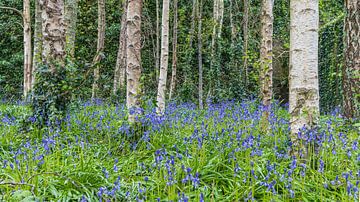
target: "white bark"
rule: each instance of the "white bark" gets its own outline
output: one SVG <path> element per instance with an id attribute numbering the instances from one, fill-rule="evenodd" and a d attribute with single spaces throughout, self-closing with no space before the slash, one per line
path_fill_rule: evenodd
<path id="1" fill-rule="evenodd" d="M 272 62 L 273 58 L 272 53 L 273 44 L 272 46 L 273 38 L 272 40 L 273 34 L 273 10 L 274 0 L 262 0 L 262 7 L 261 22 L 262 26 L 261 31 L 262 38 L 261 42 L 260 57 L 260 61 L 261 67 L 260 74 L 261 92 L 262 104 L 266 107 L 267 111 L 270 107 L 272 96 L 272 83 L 273 71 Z M 266 117 L 268 116 L 268 112 L 266 112 Z"/>
<path id="2" fill-rule="evenodd" d="M 165 111 L 165 100 L 167 77 L 168 65 L 169 43 L 169 4 L 170 6 L 169 0 L 163 0 L 162 24 L 161 43 L 160 73 L 158 86 L 157 101 L 157 113 L 162 115 Z"/>
<path id="3" fill-rule="evenodd" d="M 31 84 L 32 84 L 31 88 L 33 88 L 35 83 L 35 76 L 36 70 L 39 64 L 41 64 L 42 56 L 42 11 L 41 6 L 39 0 L 35 0 L 35 15 L 34 34 L 34 43 L 33 60 Z"/>
<path id="4" fill-rule="evenodd" d="M 290 25 L 290 61 L 289 84 L 289 110 L 291 114 L 291 137 L 293 144 L 294 154 L 298 154 L 296 150 L 304 150 L 303 146 L 297 135 L 298 131 L 305 126 L 307 128 L 311 128 L 316 125 L 319 114 L 319 94 L 318 71 L 318 41 L 319 19 L 319 0 L 291 0 L 290 5 L 290 16 L 291 20 Z"/>
<path id="5" fill-rule="evenodd" d="M 140 87 L 141 67 L 141 24 L 142 4 L 142 0 L 133 0 L 128 2 L 127 18 L 126 27 L 127 27 L 126 31 L 127 51 L 126 49 L 127 77 L 127 107 L 129 111 L 128 119 L 130 123 L 134 123 L 136 117 L 139 112 L 140 104 L 140 98 L 139 98 L 141 91 Z"/>
<path id="6" fill-rule="evenodd" d="M 25 101 L 28 97 L 28 93 L 30 92 L 32 86 L 31 81 L 32 83 L 32 56 L 31 35 L 31 27 L 30 6 L 30 0 L 24 0 L 23 3 L 23 21 L 24 27 L 23 31 L 24 37 L 24 95 Z"/>
<path id="7" fill-rule="evenodd" d="M 97 48 L 97 52 L 94 59 L 93 64 L 97 66 L 94 70 L 94 80 L 92 88 L 92 99 L 95 99 L 97 96 L 99 87 L 98 86 L 98 81 L 100 77 L 100 63 L 103 58 L 103 54 L 105 41 L 105 33 L 106 29 L 105 14 L 105 0 L 98 0 L 98 31 Z"/>
<path id="8" fill-rule="evenodd" d="M 171 100 L 175 90 L 176 84 L 177 65 L 177 41 L 178 23 L 178 5 L 177 0 L 174 0 L 174 15 L 173 40 L 173 44 L 172 63 L 172 71 L 171 82 L 170 87 L 169 100 Z"/>

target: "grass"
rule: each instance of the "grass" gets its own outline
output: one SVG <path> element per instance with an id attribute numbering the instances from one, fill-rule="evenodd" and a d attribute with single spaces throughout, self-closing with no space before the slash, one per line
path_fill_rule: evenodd
<path id="1" fill-rule="evenodd" d="M 193 104 L 185 103 L 180 105 L 170 104 L 164 117 L 156 116 L 150 104 L 145 111 L 145 115 L 140 118 L 141 126 L 135 128 L 127 125 L 125 106 L 102 103 L 93 104 L 89 103 L 74 106 L 69 114 L 62 122 L 44 129 L 30 127 L 23 131 L 20 122 L 31 111 L 24 105 L 0 105 L 0 201 L 245 201 L 249 200 L 264 201 L 357 201 L 359 197 L 360 164 L 359 139 L 359 132 L 357 128 L 347 124 L 338 114 L 322 116 L 319 128 L 314 131 L 303 131 L 308 150 L 313 150 L 308 161 L 302 161 L 288 155 L 290 149 L 289 138 L 289 115 L 285 109 L 274 104 L 269 120 L 269 131 L 261 131 L 260 120 L 263 108 L 250 100 L 239 103 L 227 102 L 209 106 L 206 110 L 200 111 Z"/>

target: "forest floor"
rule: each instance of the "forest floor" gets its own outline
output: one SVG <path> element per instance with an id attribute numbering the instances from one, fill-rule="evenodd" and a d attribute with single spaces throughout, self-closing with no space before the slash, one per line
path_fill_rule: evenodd
<path id="1" fill-rule="evenodd" d="M 25 128 L 21 126 L 22 121 L 30 112 L 27 106 L 0 104 L 0 201 L 249 201 L 359 201 L 360 166 L 359 127 L 347 124 L 337 113 L 321 116 L 320 125 L 316 130 L 299 132 L 299 138 L 303 139 L 309 152 L 307 161 L 297 159 L 288 155 L 291 148 L 289 141 L 289 115 L 286 109 L 274 103 L 269 119 L 269 129 L 263 132 L 260 122 L 263 108 L 252 101 L 243 102 L 226 102 L 210 105 L 204 111 L 196 110 L 196 105 L 187 103 L 178 105 L 170 104 L 167 109 L 167 114 L 162 117 L 156 116 L 153 104 L 147 106 L 138 126 L 133 128 L 127 124 L 125 107 L 121 105 L 116 106 L 100 102 L 92 103 L 74 104 L 68 116 L 62 121 L 41 130 L 30 124 Z M 30 117 L 28 121 L 33 121 L 37 117 Z"/>

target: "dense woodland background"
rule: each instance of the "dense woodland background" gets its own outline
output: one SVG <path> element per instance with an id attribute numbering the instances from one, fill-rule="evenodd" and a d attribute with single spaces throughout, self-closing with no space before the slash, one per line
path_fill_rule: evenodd
<path id="1" fill-rule="evenodd" d="M 243 24 L 244 10 L 243 1 L 234 1 L 230 11 L 230 1 L 225 1 L 224 10 L 224 19 L 221 38 L 216 42 L 216 55 L 211 58 L 211 48 L 213 20 L 213 1 L 204 1 L 202 30 L 204 73 L 204 97 L 215 101 L 232 99 L 255 98 L 259 92 L 259 79 L 260 27 L 260 16 L 261 4 L 260 0 L 249 0 L 249 21 L 248 26 L 249 32 L 248 65 L 249 72 L 246 85 L 245 85 Z M 331 111 L 342 104 L 342 80 L 341 71 L 343 63 L 343 43 L 344 5 L 342 0 L 320 0 L 320 31 L 319 66 L 321 110 L 324 114 Z M 13 100 L 21 99 L 23 84 L 23 40 L 22 19 L 16 12 L 0 9 L 0 97 Z M 199 31 L 196 24 L 193 36 L 193 46 L 189 48 L 192 8 L 192 3 L 188 1 L 178 1 L 178 21 L 177 84 L 174 99 L 184 101 L 197 101 L 198 85 L 197 35 Z M 284 103 L 288 103 L 289 33 L 289 0 L 276 0 L 274 6 L 274 61 L 274 97 Z M 115 66 L 119 43 L 119 35 L 121 27 L 121 17 L 124 11 L 120 0 L 106 0 L 106 31 L 104 55 L 101 66 L 99 83 L 100 87 L 98 98 L 108 99 L 113 98 L 112 94 L 114 73 Z M 141 79 L 143 86 L 143 99 L 155 100 L 157 89 L 157 71 L 155 65 L 156 32 L 156 0 L 145 0 L 143 4 L 142 45 L 142 65 L 143 73 Z M 97 0 L 79 0 L 75 56 L 76 68 L 85 75 L 96 53 L 97 27 Z M 87 77 L 78 78 L 75 82 L 84 83 L 74 94 L 77 98 L 90 99 L 93 80 L 92 73 Z M 2 0 L 0 4 L 22 10 L 22 0 Z M 170 35 L 170 48 L 168 82 L 169 84 L 171 79 L 172 47 L 172 29 Z M 236 37 L 232 41 L 230 22 L 230 14 L 236 30 Z M 121 101 L 125 100 L 125 91 L 120 91 L 114 100 Z M 173 1 L 171 1 L 170 10 L 170 30 L 173 26 Z M 34 26 L 34 2 L 31 0 L 31 25 Z M 161 1 L 160 4 L 160 23 L 161 21 Z M 210 68 L 212 61 L 214 65 Z"/>

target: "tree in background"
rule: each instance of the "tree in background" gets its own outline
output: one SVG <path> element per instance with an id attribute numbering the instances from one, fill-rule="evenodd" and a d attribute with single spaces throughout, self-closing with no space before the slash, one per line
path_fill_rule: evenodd
<path id="1" fill-rule="evenodd" d="M 177 0 L 174 0 L 174 10 L 173 35 L 173 42 L 172 64 L 172 73 L 170 87 L 169 100 L 171 100 L 173 96 L 175 90 L 176 84 L 177 65 L 177 48 L 178 22 L 178 4 Z"/>
<path id="2" fill-rule="evenodd" d="M 344 30 L 345 32 L 345 64 L 342 69 L 343 81 L 344 104 L 344 108 L 345 116 L 349 118 L 359 117 L 360 105 L 360 0 L 345 0 L 346 14 Z"/>
<path id="3" fill-rule="evenodd" d="M 78 4 L 78 0 L 66 0 L 65 3 L 65 20 L 67 28 L 66 31 L 66 48 L 68 56 L 73 59 L 75 54 L 75 46 L 76 32 L 77 22 Z"/>
<path id="4" fill-rule="evenodd" d="M 33 61 L 32 76 L 31 81 L 32 79 L 32 88 L 34 87 L 35 81 L 36 70 L 41 63 L 42 61 L 42 16 L 42 11 L 40 3 L 40 0 L 35 0 L 35 15 L 34 34 L 34 40 L 33 57 Z"/>
<path id="5" fill-rule="evenodd" d="M 298 136 L 298 132 L 305 127 L 311 129 L 316 126 L 319 115 L 319 94 L 318 71 L 318 41 L 319 19 L 319 0 L 291 0 L 290 5 L 290 58 L 289 87 L 289 109 L 291 116 L 290 122 L 291 132 L 291 138 L 293 146 L 293 155 L 300 157 L 306 153 L 302 140 Z"/>
<path id="6" fill-rule="evenodd" d="M 265 112 L 265 120 L 269 115 L 269 109 L 271 104 L 272 94 L 273 90 L 272 89 L 273 83 L 272 85 L 273 69 L 272 65 L 273 55 L 273 50 L 272 52 L 273 44 L 273 21 L 274 19 L 273 14 L 273 10 L 274 0 L 262 0 L 262 4 L 261 23 L 262 24 L 261 31 L 262 38 L 261 42 L 260 57 L 260 83 L 261 91 L 260 96 L 261 94 L 262 103 L 266 109 Z"/>
<path id="7" fill-rule="evenodd" d="M 160 66 L 160 72 L 158 85 L 157 100 L 157 113 L 162 115 L 165 111 L 166 91 L 167 78 L 168 66 L 169 44 L 169 7 L 170 3 L 169 0 L 163 0 L 162 24 L 161 39 L 161 45 Z"/>
<path id="8" fill-rule="evenodd" d="M 142 0 L 133 0 L 128 2 L 127 16 L 126 25 L 126 39 L 127 43 L 126 50 L 126 60 L 127 68 L 126 66 L 127 76 L 127 97 L 126 95 L 127 103 L 127 107 L 129 112 L 128 119 L 130 123 L 134 123 L 136 115 L 139 113 L 140 107 L 140 98 L 141 90 L 140 86 L 141 68 L 141 26 L 142 4 Z"/>
<path id="9" fill-rule="evenodd" d="M 202 0 L 198 0 L 198 13 L 197 11 L 198 17 L 198 67 L 199 75 L 198 88 L 198 92 L 199 108 L 202 109 L 204 108 L 203 103 L 203 72 L 202 45 L 202 13 L 203 7 Z"/>
<path id="10" fill-rule="evenodd" d="M 24 0 L 23 3 L 23 21 L 24 30 L 23 28 L 24 34 L 24 97 L 26 101 L 28 97 L 28 93 L 31 91 L 32 85 L 32 44 L 31 23 L 30 4 L 30 0 Z"/>
<path id="11" fill-rule="evenodd" d="M 98 0 L 98 32 L 97 47 L 97 51 L 93 61 L 93 65 L 97 66 L 94 70 L 94 80 L 92 88 L 92 99 L 94 99 L 97 97 L 97 93 L 99 89 L 98 82 L 100 78 L 100 74 L 101 60 L 105 57 L 104 54 L 105 34 L 106 23 L 105 20 L 105 0 Z"/>
<path id="12" fill-rule="evenodd" d="M 125 85 L 126 61 L 126 24 L 127 12 L 128 0 L 124 0 L 123 3 L 123 11 L 121 19 L 121 26 L 119 40 L 119 46 L 118 50 L 116 63 L 115 68 L 114 76 L 113 93 L 116 94 L 119 89 L 121 90 L 123 89 Z"/>

